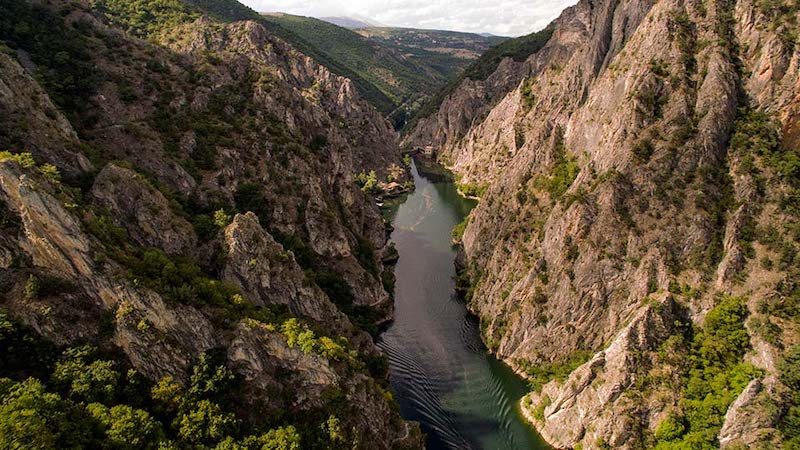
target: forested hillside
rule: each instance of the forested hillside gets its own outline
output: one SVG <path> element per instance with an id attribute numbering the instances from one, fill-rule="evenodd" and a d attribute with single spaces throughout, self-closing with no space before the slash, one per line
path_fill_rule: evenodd
<path id="1" fill-rule="evenodd" d="M 392 274 L 384 224 L 373 198 L 362 189 L 359 174 L 369 174 L 372 193 L 409 179 L 389 122 L 360 96 L 354 81 L 338 76 L 290 44 L 265 21 L 237 3 L 228 1 L 122 0 L 0 1 L 0 355 L 0 448 L 420 448 L 419 428 L 401 419 L 386 380 L 386 362 L 368 333 L 392 317 Z"/>

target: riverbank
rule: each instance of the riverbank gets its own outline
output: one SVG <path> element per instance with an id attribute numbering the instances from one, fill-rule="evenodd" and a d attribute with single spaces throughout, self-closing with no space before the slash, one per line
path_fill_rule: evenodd
<path id="1" fill-rule="evenodd" d="M 417 421 L 428 435 L 427 448 L 432 449 L 549 449 L 520 413 L 519 401 L 529 390 L 524 380 L 518 377 L 512 369 L 490 355 L 481 340 L 479 323 L 456 292 L 456 249 L 451 243 L 451 229 L 470 213 L 476 202 L 459 195 L 450 172 L 430 160 L 416 158 L 411 168 L 417 189 L 403 198 L 387 202 L 384 215 L 394 226 L 391 237 L 399 253 L 399 260 L 396 266 L 395 319 L 379 337 L 378 344 L 389 357 L 390 383 L 404 418 Z"/>

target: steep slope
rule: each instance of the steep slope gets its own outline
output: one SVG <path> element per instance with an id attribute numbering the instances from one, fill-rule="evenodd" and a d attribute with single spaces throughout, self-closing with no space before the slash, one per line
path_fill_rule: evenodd
<path id="1" fill-rule="evenodd" d="M 282 14 L 264 14 L 264 20 L 292 31 L 321 51 L 329 58 L 357 73 L 375 86 L 392 101 L 396 109 L 403 110 L 411 106 L 422 97 L 430 94 L 447 81 L 440 73 L 425 65 L 419 64 L 394 48 L 364 37 L 354 31 L 314 18 Z"/>
<path id="2" fill-rule="evenodd" d="M 356 182 L 357 173 L 373 171 L 382 179 L 406 177 L 391 127 L 381 114 L 360 98 L 350 80 L 336 76 L 268 31 L 259 21 L 219 21 L 216 17 L 239 12 L 215 1 L 207 11 L 201 1 L 88 1 L 0 2 L 0 148 L 11 150 L 0 154 L 0 344 L 4 361 L 0 366 L 3 425 L 21 427 L 0 432 L 2 446 L 14 446 L 28 437 L 47 449 L 55 445 L 95 447 L 113 442 L 132 443 L 131 429 L 140 448 L 177 445 L 307 448 L 413 448 L 422 445 L 417 427 L 402 421 L 385 387 L 385 362 L 365 330 L 391 316 L 390 279 L 380 262 L 387 235 L 378 209 Z M 15 423 L 19 407 L 35 419 Z"/>
<path id="3" fill-rule="evenodd" d="M 351 67 L 332 57 L 326 52 L 304 36 L 274 21 L 265 20 L 265 18 L 236 0 L 184 0 L 185 4 L 205 12 L 217 19 L 228 22 L 234 21 L 249 20 L 258 22 L 273 34 L 286 41 L 296 49 L 309 56 L 335 74 L 350 79 L 357 89 L 361 96 L 387 116 L 398 107 L 391 98 L 385 94 L 372 82 L 362 77 L 358 68 Z"/>
<path id="4" fill-rule="evenodd" d="M 519 64 L 543 47 L 552 33 L 551 26 L 522 37 L 508 40 L 493 46 L 454 78 L 450 80 L 446 86 L 435 95 L 429 98 L 412 117 L 406 129 L 406 145 L 413 145 L 421 142 L 425 145 L 432 142 L 439 146 L 443 144 L 441 133 L 437 133 L 437 125 L 457 135 L 461 133 L 471 124 L 472 118 L 479 117 L 488 110 L 504 95 L 517 84 L 524 74 L 518 68 Z M 465 112 L 460 118 L 442 117 L 441 112 L 458 109 Z M 445 102 L 459 104 L 457 108 L 447 106 Z M 443 120 L 449 123 L 440 124 Z"/>
<path id="5" fill-rule="evenodd" d="M 524 404 L 530 418 L 549 441 L 559 447 L 616 448 L 739 445 L 788 446 L 797 439 L 796 350 L 798 339 L 797 253 L 798 63 L 796 2 L 758 3 L 750 1 L 698 3 L 673 0 L 624 2 L 580 1 L 552 24 L 552 38 L 522 63 L 505 58 L 485 81 L 463 80 L 431 117 L 422 119 L 406 138 L 407 146 L 435 149 L 437 156 L 459 174 L 465 190 L 484 193 L 462 236 L 468 267 L 461 280 L 470 279 L 470 307 L 481 318 L 485 341 L 491 350 L 529 378 L 536 391 Z"/>

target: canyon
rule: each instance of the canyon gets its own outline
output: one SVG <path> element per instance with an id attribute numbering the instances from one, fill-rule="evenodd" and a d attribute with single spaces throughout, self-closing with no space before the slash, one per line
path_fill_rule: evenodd
<path id="1" fill-rule="evenodd" d="M 0 0 L 0 407 L 0 446 L 15 448 L 425 448 L 791 448 L 800 446 L 800 66 L 797 0 L 579 0 L 543 30 L 495 45 L 423 104 L 399 134 L 369 85 L 341 75 L 337 63 L 292 32 L 291 21 L 271 21 L 233 0 Z"/>

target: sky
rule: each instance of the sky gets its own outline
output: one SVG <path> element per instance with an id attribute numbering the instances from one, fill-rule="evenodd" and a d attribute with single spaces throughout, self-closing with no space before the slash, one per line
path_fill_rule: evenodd
<path id="1" fill-rule="evenodd" d="M 560 14 L 563 9 L 577 1 L 574 0 L 375 0 L 239 0 L 259 12 L 280 12 L 313 17 L 338 16 L 356 17 L 362 19 L 370 19 L 387 26 L 450 30 L 492 34 L 506 36 L 519 36 L 540 30 Z"/>

